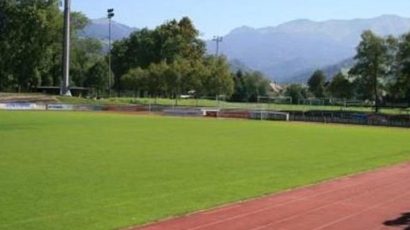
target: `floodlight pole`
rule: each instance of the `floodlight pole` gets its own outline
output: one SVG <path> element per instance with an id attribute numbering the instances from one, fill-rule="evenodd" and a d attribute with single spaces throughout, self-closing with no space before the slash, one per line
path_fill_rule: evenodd
<path id="1" fill-rule="evenodd" d="M 108 73 L 108 85 L 109 97 L 111 97 L 111 87 L 112 73 L 112 69 L 111 52 L 111 47 L 112 27 L 112 18 L 113 18 L 115 14 L 114 13 L 114 8 L 113 10 L 112 8 L 107 10 L 107 15 L 109 22 L 109 42 L 108 59 L 108 64 L 109 68 Z M 117 84 L 119 84 L 118 82 Z"/>
<path id="2" fill-rule="evenodd" d="M 70 37 L 71 39 L 70 30 L 70 24 L 71 4 L 71 0 L 65 0 L 64 9 L 64 34 L 63 55 L 63 81 L 61 87 L 60 94 L 66 96 L 71 96 L 70 87 Z"/>
<path id="3" fill-rule="evenodd" d="M 217 36 L 213 36 L 215 37 L 211 40 L 215 42 L 216 42 L 216 49 L 215 60 L 216 62 L 219 56 L 219 46 L 222 41 L 223 41 L 223 37 Z M 216 96 L 216 100 L 218 104 L 219 107 L 219 99 L 220 89 L 219 87 L 218 92 Z"/>
<path id="4" fill-rule="evenodd" d="M 211 40 L 215 42 L 216 42 L 216 57 L 220 56 L 219 55 L 219 47 L 221 42 L 223 42 L 223 37 L 219 36 L 213 36 L 215 37 Z"/>

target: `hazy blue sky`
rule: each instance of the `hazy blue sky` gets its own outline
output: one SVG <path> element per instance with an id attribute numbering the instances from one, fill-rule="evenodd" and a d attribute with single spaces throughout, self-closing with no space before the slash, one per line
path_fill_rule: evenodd
<path id="1" fill-rule="evenodd" d="M 273 26 L 288 21 L 301 18 L 315 20 L 339 19 L 368 18 L 378 16 L 384 14 L 394 14 L 406 17 L 410 17 L 410 0 L 72 0 L 72 9 L 83 12 L 91 18 L 98 18 L 105 17 L 105 12 L 107 8 L 115 8 L 116 14 L 115 20 L 128 25 L 140 28 L 145 27 L 153 28 L 167 20 L 184 16 L 189 16 L 193 21 L 204 37 L 211 37 L 214 35 L 224 35 L 234 28 L 244 25 L 255 27 Z"/>

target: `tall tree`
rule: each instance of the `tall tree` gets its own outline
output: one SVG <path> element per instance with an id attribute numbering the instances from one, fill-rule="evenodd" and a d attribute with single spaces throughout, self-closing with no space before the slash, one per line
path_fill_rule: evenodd
<path id="1" fill-rule="evenodd" d="M 49 85 L 59 86 L 61 81 L 62 43 L 63 38 L 62 34 L 63 20 L 63 16 L 58 6 L 59 0 L 25 0 L 21 1 L 11 0 L 0 0 L 0 51 L 0 90 L 14 88 L 18 88 L 24 90 L 30 90 L 35 87 L 41 85 Z M 88 19 L 84 14 L 77 12 L 72 12 L 72 55 L 71 64 L 73 80 L 78 87 L 83 85 L 87 69 L 93 65 L 102 55 L 101 50 L 101 46 L 98 41 L 89 39 L 80 39 L 77 32 L 83 28 L 88 23 Z"/>
<path id="2" fill-rule="evenodd" d="M 203 41 L 198 38 L 199 32 L 194 26 L 191 20 L 187 17 L 183 17 L 180 21 L 172 20 L 158 27 L 153 31 L 157 48 L 158 46 L 158 59 L 161 61 L 166 61 L 167 63 L 171 63 L 179 58 L 189 59 L 194 60 L 201 59 L 205 53 L 205 45 Z"/>
<path id="3" fill-rule="evenodd" d="M 233 93 L 234 87 L 234 83 L 231 74 L 230 70 L 229 65 L 225 57 L 219 57 L 209 56 L 204 60 L 205 64 L 209 69 L 209 74 L 204 81 L 203 85 L 204 89 L 207 93 L 207 96 L 216 96 L 223 95 L 229 98 Z"/>
<path id="4" fill-rule="evenodd" d="M 383 80 L 386 80 L 389 72 L 389 60 L 392 60 L 389 56 L 388 47 L 386 40 L 376 35 L 370 31 L 366 31 L 361 35 L 362 40 L 357 48 L 357 54 L 355 57 L 356 62 L 354 66 L 350 71 L 351 75 L 356 78 L 356 84 L 358 84 L 359 90 L 362 94 L 363 99 L 375 100 L 375 113 L 379 111 L 381 96 L 381 91 L 384 85 Z"/>
<path id="5" fill-rule="evenodd" d="M 324 97 L 325 91 L 325 87 L 326 77 L 322 70 L 316 70 L 313 74 L 308 81 L 309 90 L 316 98 L 320 98 Z"/>
<path id="6" fill-rule="evenodd" d="M 4 88 L 13 84 L 27 90 L 41 83 L 41 76 L 45 73 L 49 71 L 55 41 L 59 39 L 60 33 L 61 13 L 59 9 L 57 0 L 17 1 L 12 1 L 0 0 L 0 7 L 2 13 L 4 22 L 0 39 L 0 70 L 0 87 Z"/>
<path id="7" fill-rule="evenodd" d="M 139 67 L 146 68 L 153 63 L 157 64 L 164 62 L 167 64 L 171 64 L 180 59 L 185 59 L 193 61 L 202 59 L 205 53 L 205 45 L 203 41 L 198 38 L 199 34 L 188 17 L 184 17 L 180 21 L 172 20 L 161 25 L 153 30 L 145 29 L 135 32 L 129 37 L 129 38 L 113 43 L 112 58 L 113 70 L 115 74 L 117 87 L 120 86 L 118 83 L 122 81 L 119 79 L 131 69 Z"/>
<path id="8" fill-rule="evenodd" d="M 392 85 L 392 94 L 397 98 L 404 98 L 410 104 L 410 33 L 407 33 L 400 38 L 398 45 L 398 49 L 396 63 L 396 71 L 394 77 L 394 81 Z"/>

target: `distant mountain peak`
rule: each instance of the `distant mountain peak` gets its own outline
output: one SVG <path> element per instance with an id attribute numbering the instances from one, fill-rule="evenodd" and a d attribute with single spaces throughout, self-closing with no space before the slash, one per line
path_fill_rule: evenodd
<path id="1" fill-rule="evenodd" d="M 252 69 L 259 70 L 269 76 L 274 80 L 280 82 L 285 82 L 294 81 L 296 76 L 298 76 L 298 81 L 305 81 L 309 76 L 299 74 L 308 73 L 317 68 L 326 68 L 330 66 L 332 70 L 337 69 L 343 61 L 352 57 L 355 53 L 355 49 L 360 41 L 360 36 L 363 31 L 369 29 L 382 36 L 391 35 L 397 36 L 410 31 L 410 19 L 394 15 L 387 15 L 377 17 L 368 19 L 336 20 L 314 21 L 307 19 L 301 19 L 295 20 L 275 26 L 260 28 L 255 28 L 244 26 L 235 29 L 225 36 L 224 42 L 221 48 L 222 52 L 231 60 L 235 59 Z M 213 53 L 214 47 L 214 43 L 209 43 L 209 51 Z"/>
<path id="2" fill-rule="evenodd" d="M 106 18 L 100 18 L 96 19 L 92 19 L 91 20 L 90 19 L 91 23 L 96 24 L 108 24 L 109 22 L 110 21 Z M 115 22 L 114 19 L 113 22 Z"/>
<path id="3" fill-rule="evenodd" d="M 279 26 L 283 26 L 296 25 L 294 24 L 301 25 L 306 24 L 319 23 L 309 19 L 297 19 L 295 20 L 294 20 L 278 25 L 279 28 Z"/>
<path id="4" fill-rule="evenodd" d="M 377 19 L 401 19 L 405 18 L 397 15 L 391 14 L 385 14 L 383 15 L 382 15 L 378 17 L 374 18 Z"/>
<path id="5" fill-rule="evenodd" d="M 90 37 L 95 38 L 101 40 L 107 40 L 108 38 L 108 32 L 109 20 L 106 18 L 100 18 L 98 19 L 92 19 L 82 32 L 81 35 L 85 37 Z M 127 37 L 133 32 L 138 30 L 139 29 L 135 28 L 119 23 L 114 20 L 112 22 L 112 39 L 115 40 L 119 40 L 123 38 Z"/>
<path id="6" fill-rule="evenodd" d="M 230 34 L 240 34 L 244 33 L 255 32 L 256 30 L 255 28 L 247 26 L 243 26 L 236 28 L 231 31 Z"/>

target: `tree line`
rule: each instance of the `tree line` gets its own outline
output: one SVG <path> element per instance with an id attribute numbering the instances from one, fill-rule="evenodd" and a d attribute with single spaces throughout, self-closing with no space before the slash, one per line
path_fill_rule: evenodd
<path id="1" fill-rule="evenodd" d="M 123 90 L 130 90 L 141 96 L 174 98 L 184 94 L 196 97 L 213 97 L 222 95 L 232 101 L 256 101 L 257 95 L 269 95 L 269 82 L 261 73 L 253 71 L 232 73 L 230 66 L 226 57 L 206 54 L 205 42 L 198 38 L 199 32 L 187 16 L 179 20 L 172 20 L 165 23 L 152 30 L 144 29 L 133 33 L 129 37 L 114 43 L 112 52 L 113 70 L 115 76 L 114 87 L 119 93 Z"/>
<path id="2" fill-rule="evenodd" d="M 114 83 L 114 87 L 118 93 L 124 90 L 131 90 L 140 92 L 152 97 L 176 97 L 182 94 L 194 93 L 195 95 L 202 96 L 226 95 L 229 96 L 233 93 L 233 83 L 228 62 L 224 57 L 218 57 L 206 55 L 205 43 L 198 38 L 199 32 L 188 17 L 185 17 L 180 20 L 172 20 L 163 24 L 152 30 L 146 28 L 131 34 L 128 38 L 118 41 L 113 44 L 112 55 L 112 68 L 115 76 Z"/>
<path id="3" fill-rule="evenodd" d="M 103 94 L 115 89 L 119 96 L 121 91 L 132 91 L 141 95 L 155 97 L 176 97 L 183 94 L 192 94 L 198 97 L 222 95 L 240 101 L 254 100 L 255 88 L 261 94 L 268 93 L 269 82 L 259 73 L 255 72 L 232 74 L 226 57 L 207 55 L 205 44 L 199 37 L 199 33 L 189 18 L 185 17 L 178 21 L 174 20 L 168 21 L 153 29 L 144 28 L 133 33 L 127 38 L 114 42 L 111 53 L 113 79 L 109 79 L 108 58 L 101 41 L 94 39 L 81 37 L 79 32 L 89 23 L 89 19 L 83 14 L 79 12 L 73 12 L 71 16 L 72 32 L 71 42 L 70 79 L 70 85 L 74 86 L 92 88 L 94 93 Z M 29 92 L 40 86 L 60 86 L 62 73 L 63 14 L 59 8 L 59 0 L 0 0 L 0 91 L 22 91 Z"/>
<path id="4" fill-rule="evenodd" d="M 38 86 L 60 86 L 61 81 L 62 69 L 63 14 L 59 8 L 59 0 L 0 0 L 0 91 L 31 91 Z M 72 76 L 71 83 L 74 86 L 81 86 L 88 87 L 93 80 L 93 69 L 105 62 L 105 56 L 102 49 L 102 45 L 99 40 L 88 38 L 81 38 L 78 33 L 88 24 L 89 20 L 84 14 L 77 12 L 72 12 L 72 19 L 71 76 Z"/>
<path id="5" fill-rule="evenodd" d="M 312 97 L 317 98 L 331 97 L 343 99 L 349 99 L 366 100 L 374 102 L 376 110 L 382 105 L 388 102 L 393 103 L 410 103 L 410 33 L 405 34 L 397 38 L 392 36 L 382 37 L 375 34 L 371 30 L 363 32 L 361 36 L 361 41 L 357 48 L 357 52 L 354 58 L 355 62 L 354 66 L 346 73 L 341 72 L 328 81 L 323 71 L 317 70 L 310 78 L 307 83 L 307 87 L 294 84 L 289 86 L 285 94 L 292 97 L 295 103 L 301 99 Z"/>

